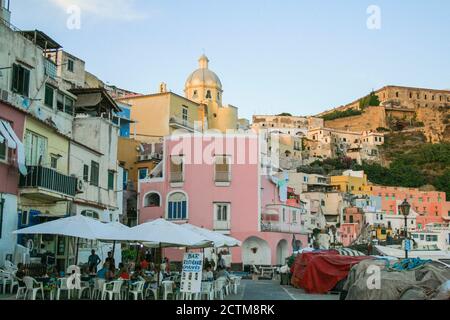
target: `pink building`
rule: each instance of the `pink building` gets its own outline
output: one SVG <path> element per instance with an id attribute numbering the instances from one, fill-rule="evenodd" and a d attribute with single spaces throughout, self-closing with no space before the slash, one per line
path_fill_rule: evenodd
<path id="1" fill-rule="evenodd" d="M 397 205 L 398 201 L 408 200 L 413 210 L 419 214 L 417 218 L 417 229 L 424 229 L 427 223 L 444 223 L 449 221 L 449 214 L 450 202 L 446 201 L 446 196 L 445 192 L 427 191 L 429 192 L 421 191 L 415 188 L 390 187 L 380 186 L 373 186 L 372 195 L 381 197 L 382 206 L 381 210 L 389 214 L 399 214 Z"/>
<path id="2" fill-rule="evenodd" d="M 231 249 L 233 263 L 247 265 L 273 265 L 284 264 L 285 258 L 292 254 L 292 242 L 294 237 L 301 242 L 303 246 L 307 245 L 308 237 L 303 222 L 306 213 L 298 197 L 294 196 L 291 189 L 285 202 L 280 201 L 280 194 L 277 184 L 270 177 L 263 175 L 257 135 L 196 136 L 186 135 L 181 138 L 173 136 L 165 139 L 163 160 L 153 173 L 153 177 L 140 181 L 139 212 L 139 223 L 162 217 L 175 222 L 192 224 L 229 235 L 242 241 L 242 247 Z M 172 259 L 181 260 L 181 254 L 176 255 L 171 251 Z"/>
<path id="3" fill-rule="evenodd" d="M 23 152 L 23 147 L 22 142 L 24 129 L 25 113 L 14 107 L 6 103 L 0 102 L 0 126 L 2 126 L 0 130 L 0 265 L 2 265 L 6 256 L 14 253 L 15 245 L 17 241 L 16 237 L 11 233 L 16 230 L 18 224 L 17 201 L 19 179 L 18 158 L 19 152 Z"/>
<path id="4" fill-rule="evenodd" d="M 344 247 L 350 246 L 360 235 L 361 231 L 365 224 L 364 216 L 364 212 L 360 208 L 354 207 L 349 207 L 344 210 L 343 221 L 341 225 L 340 230 L 341 240 Z"/>

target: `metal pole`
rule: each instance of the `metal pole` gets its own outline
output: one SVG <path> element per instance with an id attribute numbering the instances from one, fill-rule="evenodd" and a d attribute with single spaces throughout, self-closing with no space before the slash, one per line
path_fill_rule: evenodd
<path id="1" fill-rule="evenodd" d="M 78 259 L 79 247 L 79 243 L 80 239 L 78 236 L 76 243 L 76 250 L 75 261 L 75 265 L 78 265 Z"/>
<path id="2" fill-rule="evenodd" d="M 408 238 L 407 235 L 407 216 L 405 216 L 405 231 L 404 229 L 405 235 L 405 259 L 408 259 L 408 253 L 407 246 L 406 248 Z"/>

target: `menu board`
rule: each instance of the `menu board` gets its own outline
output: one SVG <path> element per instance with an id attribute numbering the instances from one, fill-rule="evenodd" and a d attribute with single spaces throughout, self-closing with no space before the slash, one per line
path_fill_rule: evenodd
<path id="1" fill-rule="evenodd" d="M 181 284 L 180 291 L 184 293 L 200 293 L 201 291 L 202 276 L 203 264 L 203 253 L 186 253 L 184 256 L 182 273 L 181 278 Z"/>

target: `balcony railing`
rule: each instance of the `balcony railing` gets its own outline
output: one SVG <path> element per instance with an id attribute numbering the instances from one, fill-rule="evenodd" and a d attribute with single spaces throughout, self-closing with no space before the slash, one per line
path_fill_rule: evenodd
<path id="1" fill-rule="evenodd" d="M 215 182 L 224 183 L 231 182 L 231 172 L 227 171 L 216 171 L 215 174 Z"/>
<path id="2" fill-rule="evenodd" d="M 180 183 L 184 182 L 184 177 L 183 172 L 171 172 L 170 175 L 170 183 Z"/>
<path id="3" fill-rule="evenodd" d="M 227 231 L 231 230 L 231 221 L 219 221 L 215 220 L 214 222 L 214 226 L 213 227 L 215 231 Z"/>
<path id="4" fill-rule="evenodd" d="M 41 188 L 51 192 L 58 193 L 65 196 L 74 197 L 76 194 L 77 178 L 75 177 L 65 175 L 58 172 L 52 169 L 39 166 L 28 166 L 28 175 L 20 177 L 19 188 Z"/>
<path id="5" fill-rule="evenodd" d="M 306 228 L 299 223 L 292 223 L 292 224 L 280 222 L 270 221 L 272 222 L 267 222 L 263 221 L 262 223 L 261 221 L 261 231 L 264 232 L 270 232 L 291 233 L 299 233 L 306 232 Z"/>
<path id="6" fill-rule="evenodd" d="M 194 131 L 195 128 L 193 123 L 191 121 L 177 117 L 173 116 L 170 119 L 169 124 L 176 127 L 191 130 L 189 131 Z"/>

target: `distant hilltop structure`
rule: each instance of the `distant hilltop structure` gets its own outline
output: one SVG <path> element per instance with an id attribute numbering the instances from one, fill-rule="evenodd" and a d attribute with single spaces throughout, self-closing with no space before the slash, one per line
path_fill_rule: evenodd
<path id="1" fill-rule="evenodd" d="M 428 142 L 434 143 L 450 141 L 450 129 L 449 125 L 450 115 L 450 91 L 433 89 L 411 87 L 395 86 L 386 86 L 373 92 L 369 95 L 358 99 L 346 105 L 319 114 L 318 117 L 324 118 L 326 127 L 344 130 L 360 131 L 363 130 L 376 130 L 387 131 L 391 130 L 400 131 L 404 129 L 415 130 L 423 132 Z M 375 97 L 376 103 L 368 103 L 370 96 Z"/>

